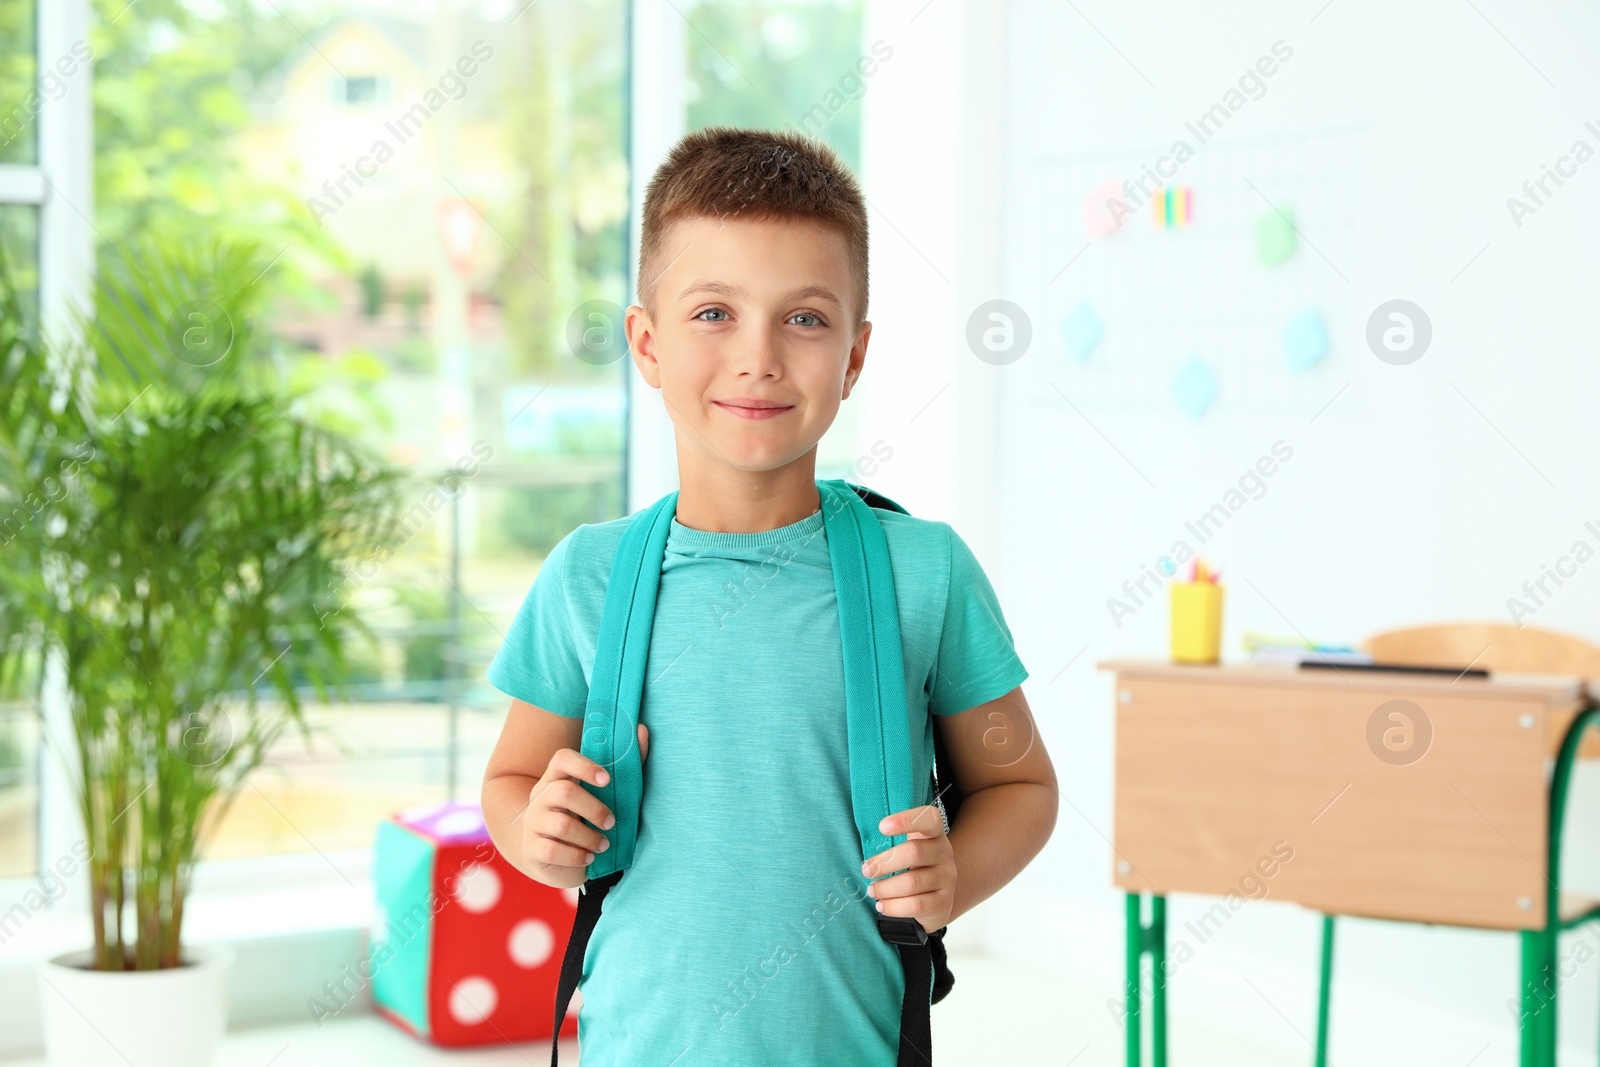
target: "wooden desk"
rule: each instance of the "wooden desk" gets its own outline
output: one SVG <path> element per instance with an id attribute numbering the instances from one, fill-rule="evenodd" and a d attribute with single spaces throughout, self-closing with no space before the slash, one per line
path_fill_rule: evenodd
<path id="1" fill-rule="evenodd" d="M 1112 660 L 1097 665 L 1116 674 L 1113 882 L 1129 892 L 1129 962 L 1145 951 L 1164 961 L 1164 896 L 1172 891 L 1296 902 L 1325 913 L 1546 933 L 1550 909 L 1552 768 L 1573 723 L 1592 701 L 1579 679 L 1499 675 L 1484 679 L 1245 665 L 1187 666 L 1158 661 Z M 1129 974 L 1129 1064 L 1138 1064 L 1137 975 Z M 1156 1064 L 1164 1064 L 1164 984 L 1158 972 L 1155 992 Z M 1562 917 L 1587 913 L 1596 902 L 1564 897 L 1556 907 Z M 1155 919 L 1147 926 L 1140 916 L 1140 894 L 1152 894 Z"/>

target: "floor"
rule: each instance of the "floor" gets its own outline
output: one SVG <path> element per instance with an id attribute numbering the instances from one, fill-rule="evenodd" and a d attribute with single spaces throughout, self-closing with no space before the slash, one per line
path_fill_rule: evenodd
<path id="1" fill-rule="evenodd" d="M 1124 1037 L 1105 1006 L 1109 992 L 1077 984 L 1044 970 L 984 956 L 952 952 L 950 962 L 959 983 L 949 999 L 936 1006 L 932 1015 L 936 1061 L 950 1065 L 1003 1064 L 1024 1067 L 1121 1067 Z M 373 1015 L 364 1015 L 317 1025 L 311 1023 L 236 1032 L 229 1039 L 215 1067 L 434 1067 L 467 1064 L 477 1067 L 534 1067 L 548 1062 L 548 1043 L 446 1052 L 415 1042 Z M 1172 1056 L 1187 1067 L 1305 1067 L 1312 1061 L 1308 1048 L 1263 1043 L 1216 1030 L 1204 1020 L 1174 1012 L 1171 1024 L 1176 1035 Z M 578 1065 L 577 1042 L 562 1043 L 562 1066 Z M 45 1067 L 44 1060 L 8 1062 L 6 1067 Z"/>

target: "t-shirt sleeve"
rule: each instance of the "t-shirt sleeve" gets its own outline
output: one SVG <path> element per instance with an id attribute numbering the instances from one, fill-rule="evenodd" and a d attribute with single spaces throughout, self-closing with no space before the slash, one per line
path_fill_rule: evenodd
<path id="1" fill-rule="evenodd" d="M 945 523 L 949 544 L 949 576 L 943 625 L 931 683 L 928 707 L 933 714 L 952 715 L 995 699 L 1011 691 L 1029 676 L 1014 648 L 1013 640 L 994 590 L 976 557 L 958 534 Z"/>
<path id="2" fill-rule="evenodd" d="M 566 595 L 564 578 L 575 530 L 559 541 L 546 558 L 487 671 L 488 681 L 501 691 L 527 703 L 567 717 L 580 718 L 585 714 L 588 686 L 578 654 Z"/>

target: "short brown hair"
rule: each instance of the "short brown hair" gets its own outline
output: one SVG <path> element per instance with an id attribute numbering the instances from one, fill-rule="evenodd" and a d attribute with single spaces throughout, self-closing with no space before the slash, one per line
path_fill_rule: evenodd
<path id="1" fill-rule="evenodd" d="M 657 282 L 671 261 L 663 261 L 663 242 L 671 224 L 682 219 L 736 217 L 752 220 L 810 220 L 834 230 L 844 237 L 852 273 L 856 328 L 866 320 L 868 294 L 868 230 L 864 198 L 854 175 L 833 149 L 819 140 L 793 132 L 711 126 L 690 133 L 681 138 L 650 180 L 644 199 L 637 286 L 640 303 L 654 315 Z"/>

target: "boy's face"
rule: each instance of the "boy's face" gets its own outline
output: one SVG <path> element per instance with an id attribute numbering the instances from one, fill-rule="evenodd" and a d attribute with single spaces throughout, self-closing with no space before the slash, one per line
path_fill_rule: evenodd
<path id="1" fill-rule="evenodd" d="M 844 238 L 833 231 L 809 221 L 761 221 L 700 218 L 675 222 L 665 240 L 665 268 L 656 283 L 656 315 L 635 304 L 625 313 L 629 349 L 644 379 L 661 393 L 680 440 L 679 462 L 756 471 L 775 470 L 812 453 L 862 371 L 871 323 L 854 328 L 853 287 Z"/>

